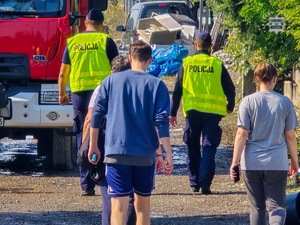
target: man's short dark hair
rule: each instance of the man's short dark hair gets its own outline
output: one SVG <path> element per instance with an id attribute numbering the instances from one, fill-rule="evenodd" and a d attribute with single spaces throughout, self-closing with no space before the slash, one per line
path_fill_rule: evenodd
<path id="1" fill-rule="evenodd" d="M 199 39 L 197 39 L 198 42 L 200 47 L 203 49 L 204 49 L 208 50 L 211 46 L 211 43 L 205 42 L 203 40 Z"/>
<path id="2" fill-rule="evenodd" d="M 131 69 L 131 66 L 128 56 L 123 55 L 119 55 L 115 57 L 114 58 L 111 63 L 112 73 L 123 71 L 130 69 Z"/>
<path id="3" fill-rule="evenodd" d="M 133 58 L 139 60 L 137 61 L 145 62 L 152 58 L 152 51 L 151 47 L 148 44 L 141 40 L 139 40 L 130 45 L 129 52 L 129 53 L 132 57 Z"/>

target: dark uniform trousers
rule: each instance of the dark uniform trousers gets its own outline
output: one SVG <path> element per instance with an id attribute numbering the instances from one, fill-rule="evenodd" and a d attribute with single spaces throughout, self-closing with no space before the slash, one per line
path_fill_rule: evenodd
<path id="1" fill-rule="evenodd" d="M 89 102 L 91 97 L 93 93 L 93 90 L 89 90 L 87 91 L 83 91 L 72 93 L 72 101 L 74 113 L 74 118 L 73 131 L 77 136 L 77 148 L 78 152 L 79 152 L 82 141 L 82 134 L 84 122 L 85 118 L 87 114 Z M 79 167 L 80 175 L 80 183 L 82 190 L 89 191 L 94 190 L 95 184 L 91 177 L 89 170 L 82 167 Z"/>
<path id="2" fill-rule="evenodd" d="M 187 145 L 188 153 L 187 162 L 188 166 L 189 178 L 191 187 L 204 188 L 210 188 L 215 172 L 215 158 L 216 152 L 221 140 L 222 130 L 218 123 L 222 120 L 222 116 L 217 114 L 205 113 L 194 110 L 187 111 L 186 126 L 184 130 L 183 141 Z M 202 138 L 202 141 L 200 144 L 200 138 Z M 202 143 L 202 152 L 201 149 L 201 144 Z"/>

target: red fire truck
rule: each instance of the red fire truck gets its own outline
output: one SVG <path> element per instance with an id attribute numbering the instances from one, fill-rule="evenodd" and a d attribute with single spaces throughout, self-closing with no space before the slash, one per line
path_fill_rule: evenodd
<path id="1" fill-rule="evenodd" d="M 9 99 L 9 104 L 5 107 L 0 109 L 0 138 L 7 137 L 14 139 L 23 139 L 29 135 L 33 135 L 38 141 L 37 147 L 39 155 L 46 155 L 52 160 L 54 168 L 72 168 L 72 152 L 76 143 L 74 136 L 72 133 L 73 115 L 72 105 L 64 106 L 60 106 L 58 102 L 58 87 L 57 82 L 61 61 L 67 38 L 83 29 L 83 21 L 90 8 L 98 8 L 104 11 L 107 7 L 107 0 L 0 0 L 0 82 L 5 85 Z"/>

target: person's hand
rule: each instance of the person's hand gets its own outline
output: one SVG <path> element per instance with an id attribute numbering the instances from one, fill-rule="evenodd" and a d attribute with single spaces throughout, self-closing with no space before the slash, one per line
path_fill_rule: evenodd
<path id="1" fill-rule="evenodd" d="M 230 176 L 232 180 L 236 180 L 235 179 L 238 175 L 238 173 L 237 175 L 234 169 L 235 166 L 239 164 L 233 163 L 232 164 L 230 168 Z M 239 170 L 239 174 L 241 174 L 241 170 L 240 172 Z M 240 166 L 239 169 L 240 170 Z"/>
<path id="2" fill-rule="evenodd" d="M 69 104 L 69 98 L 67 94 L 66 94 L 59 96 L 59 104 L 61 105 L 65 105 Z"/>
<path id="3" fill-rule="evenodd" d="M 94 147 L 96 148 L 90 148 L 88 154 L 88 158 L 89 162 L 95 165 L 97 165 L 97 164 L 100 159 L 101 155 L 100 151 L 98 147 Z M 93 161 L 92 159 L 92 155 L 95 154 L 96 154 L 96 161 Z"/>
<path id="4" fill-rule="evenodd" d="M 163 171 L 164 166 L 163 163 L 164 165 L 163 156 L 161 155 L 157 156 L 156 157 L 156 172 L 159 173 Z"/>
<path id="5" fill-rule="evenodd" d="M 293 160 L 290 164 L 289 170 L 289 174 L 294 177 L 298 172 L 299 167 L 298 162 L 298 161 L 293 162 Z"/>
<path id="6" fill-rule="evenodd" d="M 163 169 L 164 175 L 168 176 L 169 175 L 172 173 L 174 166 L 173 168 L 172 153 L 166 153 L 166 156 L 164 162 L 164 167 Z"/>
<path id="7" fill-rule="evenodd" d="M 171 125 L 175 127 L 177 124 L 177 117 L 171 116 L 169 117 L 170 123 Z"/>
<path id="8" fill-rule="evenodd" d="M 229 114 L 233 112 L 234 111 L 231 111 L 227 109 L 227 114 Z"/>

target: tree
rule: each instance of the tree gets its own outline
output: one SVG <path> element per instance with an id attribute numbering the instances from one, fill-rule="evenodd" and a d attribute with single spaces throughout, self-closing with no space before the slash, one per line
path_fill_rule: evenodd
<path id="1" fill-rule="evenodd" d="M 224 49 L 233 55 L 235 61 L 238 62 L 239 68 L 244 71 L 252 68 L 257 64 L 263 61 L 269 62 L 275 65 L 278 69 L 280 74 L 285 75 L 289 74 L 293 68 L 293 64 L 299 60 L 300 52 L 300 22 L 299 18 L 300 12 L 299 0 L 218 0 L 207 0 L 207 4 L 211 7 L 214 12 L 224 12 L 224 17 L 223 22 L 230 32 L 228 39 L 228 44 Z M 269 32 L 269 18 L 277 15 L 284 17 L 286 26 L 284 32 L 279 33 Z"/>
<path id="2" fill-rule="evenodd" d="M 299 50 L 300 50 L 300 7 L 299 0 L 286 0 L 281 2 L 280 1 L 279 7 L 280 5 L 280 9 L 279 11 L 285 18 L 289 25 L 287 32 L 292 35 L 295 39 L 297 43 L 296 49 Z"/>

